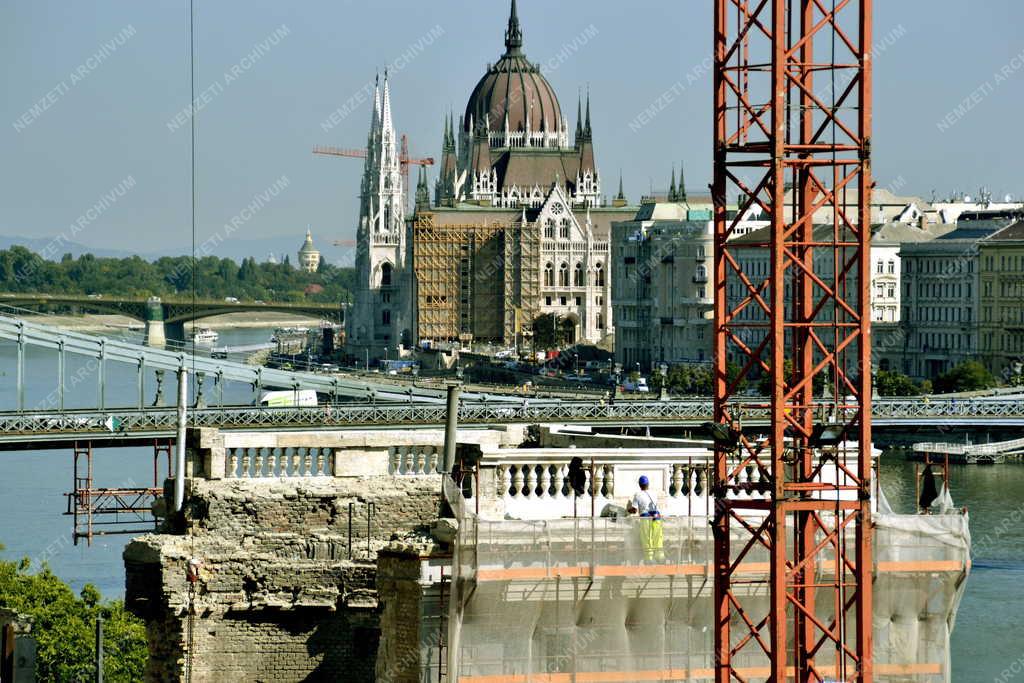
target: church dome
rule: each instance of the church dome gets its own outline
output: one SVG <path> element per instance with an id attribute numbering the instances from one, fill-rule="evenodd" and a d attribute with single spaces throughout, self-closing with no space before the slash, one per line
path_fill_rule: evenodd
<path id="1" fill-rule="evenodd" d="M 553 89 L 536 64 L 530 62 L 522 52 L 523 37 L 517 14 L 516 4 L 513 0 L 505 41 L 506 51 L 497 63 L 491 66 L 472 92 L 467 105 L 464 122 L 465 131 L 470 132 L 471 119 L 475 127 L 484 121 L 491 132 L 504 131 L 506 114 L 510 132 L 546 132 L 550 133 L 560 131 L 563 125 L 560 105 Z"/>

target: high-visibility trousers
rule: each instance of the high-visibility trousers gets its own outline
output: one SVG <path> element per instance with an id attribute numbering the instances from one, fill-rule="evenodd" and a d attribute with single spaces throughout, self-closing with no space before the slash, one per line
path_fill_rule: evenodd
<path id="1" fill-rule="evenodd" d="M 638 521 L 638 528 L 640 536 L 641 545 L 644 553 L 644 559 L 650 561 L 654 560 L 663 561 L 665 557 L 663 546 L 663 524 L 661 519 L 650 517 L 641 517 Z"/>

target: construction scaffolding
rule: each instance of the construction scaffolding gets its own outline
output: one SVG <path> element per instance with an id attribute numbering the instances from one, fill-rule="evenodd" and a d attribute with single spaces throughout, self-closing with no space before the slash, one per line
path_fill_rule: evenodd
<path id="1" fill-rule="evenodd" d="M 504 328 L 504 256 L 503 237 L 506 227 L 501 225 L 435 225 L 433 214 L 420 213 L 413 225 L 414 276 L 416 281 L 416 338 L 443 341 L 502 340 Z"/>
<path id="2" fill-rule="evenodd" d="M 480 520 L 462 505 L 453 563 L 448 636 L 448 680 L 452 683 L 558 683 L 714 680 L 716 670 L 714 564 L 715 533 L 706 516 L 663 519 L 663 557 L 647 560 L 641 526 L 650 522 L 637 518 L 585 518 L 542 521 Z M 966 516 L 958 513 L 923 516 L 886 514 L 875 516 L 874 612 L 875 671 L 881 681 L 950 682 L 949 637 L 969 568 L 970 540 Z M 770 606 L 768 549 L 762 546 L 735 561 L 733 587 L 745 606 L 731 617 L 750 626 L 767 618 Z M 770 677 L 770 658 L 761 648 L 745 648 L 731 660 L 739 681 L 767 681 Z M 830 583 L 850 570 L 836 553 L 825 550 L 815 568 L 814 581 Z M 824 648 L 815 656 L 816 670 L 841 681 L 835 652 Z M 836 604 L 819 600 L 810 618 L 825 625 L 835 616 Z M 843 632 L 841 640 L 852 646 L 856 631 Z M 738 542 L 746 531 L 732 531 Z"/>
<path id="3" fill-rule="evenodd" d="M 461 342 L 486 341 L 513 344 L 523 328 L 539 312 L 539 236 L 536 225 L 528 222 L 516 225 L 493 223 L 474 225 L 437 225 L 432 213 L 420 213 L 413 225 L 414 272 L 416 281 L 416 326 L 418 339 Z"/>
<path id="4" fill-rule="evenodd" d="M 164 491 L 160 476 L 160 457 L 166 461 L 166 478 L 172 477 L 172 441 L 155 439 L 153 443 L 153 484 L 148 487 L 96 487 L 94 482 L 93 447 L 91 442 L 73 442 L 73 491 L 65 494 L 67 501 L 66 515 L 74 517 L 72 537 L 75 545 L 83 538 L 90 547 L 94 536 L 118 534 L 141 534 L 155 530 L 159 521 L 154 512 L 154 504 L 162 498 Z"/>

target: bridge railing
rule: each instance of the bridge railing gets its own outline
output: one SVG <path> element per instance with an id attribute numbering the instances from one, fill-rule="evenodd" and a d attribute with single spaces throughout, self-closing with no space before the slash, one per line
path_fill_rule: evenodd
<path id="1" fill-rule="evenodd" d="M 228 429 L 338 427 L 366 425 L 443 425 L 446 418 L 446 406 L 435 403 L 410 403 L 406 404 L 339 404 L 299 408 L 260 408 L 249 406 L 198 409 L 189 412 L 189 426 Z M 524 402 L 520 404 L 463 404 L 458 418 L 462 424 L 489 424 L 546 422 L 635 424 L 682 423 L 695 425 L 712 419 L 712 403 L 705 401 L 662 401 L 605 403 L 593 402 Z M 172 408 L 152 408 L 140 410 L 86 411 L 39 413 L 0 413 L 0 440 L 15 440 L 21 435 L 74 434 L 94 435 L 162 433 L 173 432 L 176 427 L 176 411 Z M 976 400 L 972 401 L 877 401 L 874 405 L 874 419 L 899 420 L 969 418 L 1024 418 L 1024 402 L 1009 400 Z M 747 407 L 743 414 L 744 423 L 754 425 L 767 424 L 768 410 L 762 405 Z"/>

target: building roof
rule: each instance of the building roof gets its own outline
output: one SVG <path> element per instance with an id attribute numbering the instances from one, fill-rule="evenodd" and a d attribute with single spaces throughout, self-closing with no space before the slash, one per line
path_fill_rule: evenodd
<path id="1" fill-rule="evenodd" d="M 1018 221 L 996 232 L 985 238 L 986 242 L 1022 241 L 1024 241 L 1024 221 Z"/>
<path id="2" fill-rule="evenodd" d="M 953 226 L 943 224 L 929 225 L 927 229 L 923 229 L 913 224 L 898 222 L 891 222 L 873 226 L 872 244 L 879 245 L 889 244 L 896 245 L 911 243 L 925 242 L 939 238 L 953 230 Z"/>
<path id="3" fill-rule="evenodd" d="M 465 111 L 464 128 L 469 134 L 474 132 L 470 127 L 485 124 L 490 131 L 504 131 L 506 115 L 510 131 L 551 132 L 561 130 L 563 120 L 559 102 L 553 88 L 541 72 L 539 67 L 528 60 L 521 50 L 523 42 L 515 0 L 513 0 L 505 40 L 506 50 L 497 63 L 489 67 L 471 94 Z"/>
<path id="4" fill-rule="evenodd" d="M 307 229 L 306 237 L 302 246 L 299 251 L 300 254 L 319 253 L 317 249 L 314 247 L 311 234 L 311 230 Z"/>

